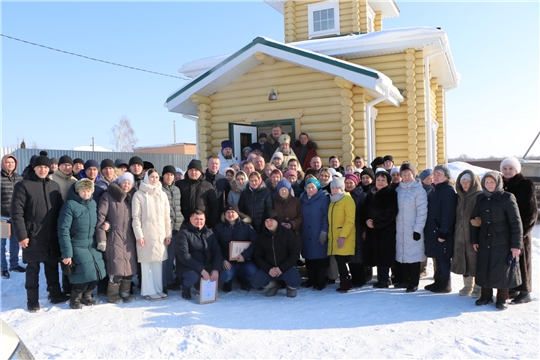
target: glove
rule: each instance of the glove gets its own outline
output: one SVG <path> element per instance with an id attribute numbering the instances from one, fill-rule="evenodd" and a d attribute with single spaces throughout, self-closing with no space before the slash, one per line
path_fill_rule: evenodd
<path id="1" fill-rule="evenodd" d="M 421 239 L 421 234 L 417 232 L 413 232 L 413 238 L 416 242 L 417 241 Z"/>
<path id="2" fill-rule="evenodd" d="M 106 242 L 101 242 L 97 243 L 97 250 L 103 252 L 106 250 Z"/>
<path id="3" fill-rule="evenodd" d="M 319 236 L 318 239 L 318 243 L 321 245 L 325 245 L 327 242 L 327 233 L 322 231 L 321 231 Z"/>
<path id="4" fill-rule="evenodd" d="M 482 221 L 480 217 L 478 216 L 476 217 L 475 218 L 470 220 L 471 225 L 475 227 L 480 227 L 482 225 Z"/>
<path id="5" fill-rule="evenodd" d="M 342 248 L 344 246 L 345 238 L 343 237 L 339 237 L 338 240 L 338 248 Z"/>

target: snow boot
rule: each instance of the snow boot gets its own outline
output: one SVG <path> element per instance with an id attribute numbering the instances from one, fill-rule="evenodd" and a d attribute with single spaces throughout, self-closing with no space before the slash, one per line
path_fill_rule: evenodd
<path id="1" fill-rule="evenodd" d="M 292 298 L 296 297 L 297 293 L 297 290 L 298 289 L 287 286 L 286 291 L 286 296 L 290 298 Z"/>
<path id="2" fill-rule="evenodd" d="M 266 290 L 265 295 L 267 297 L 270 297 L 275 296 L 281 287 L 281 285 L 280 283 L 275 281 L 271 281 L 266 288 L 267 288 L 267 292 Z"/>
<path id="3" fill-rule="evenodd" d="M 443 278 L 441 277 L 440 279 L 439 286 L 431 289 L 430 291 L 431 291 L 435 293 L 449 293 L 452 291 L 451 286 L 451 278 Z"/>
<path id="4" fill-rule="evenodd" d="M 49 288 L 50 299 L 50 303 L 54 304 L 58 304 L 63 303 L 69 300 L 71 298 L 64 293 L 63 293 L 61 289 L 59 284 L 54 285 Z"/>
<path id="5" fill-rule="evenodd" d="M 353 288 L 352 283 L 348 278 L 346 279 L 341 279 L 340 282 L 340 286 L 335 290 L 341 293 L 346 293 Z"/>
<path id="6" fill-rule="evenodd" d="M 475 303 L 476 306 L 483 306 L 488 304 L 493 303 L 493 292 L 491 288 L 482 288 L 481 291 L 481 295 L 480 297 Z"/>
<path id="7" fill-rule="evenodd" d="M 34 313 L 40 310 L 40 307 L 38 299 L 39 297 L 39 291 L 40 290 L 37 289 L 33 290 L 27 290 L 27 308 L 29 312 Z"/>
<path id="8" fill-rule="evenodd" d="M 231 292 L 232 288 L 232 280 L 228 281 L 223 284 L 223 292 L 227 293 L 230 292 Z"/>
<path id="9" fill-rule="evenodd" d="M 88 306 L 98 305 L 100 303 L 94 299 L 92 295 L 93 289 L 88 289 L 82 293 L 82 297 L 80 301 L 81 303 L 82 304 Z"/>
<path id="10" fill-rule="evenodd" d="M 191 286 L 188 287 L 188 286 L 183 285 L 182 288 L 182 298 L 186 299 L 187 300 L 191 300 Z"/>
<path id="11" fill-rule="evenodd" d="M 481 287 L 475 284 L 474 284 L 472 293 L 469 295 L 473 298 L 479 298 L 481 294 Z"/>
<path id="12" fill-rule="evenodd" d="M 129 279 L 125 279 L 125 278 L 121 280 L 121 281 L 119 289 L 120 296 L 124 303 L 128 303 L 136 301 L 135 300 L 135 296 L 132 295 L 130 289 L 131 291 L 132 281 Z"/>
<path id="13" fill-rule="evenodd" d="M 123 303 L 123 299 L 120 296 L 120 284 L 122 283 L 113 283 L 109 282 L 108 284 L 107 293 L 107 301 L 108 303 L 121 304 Z"/>
<path id="14" fill-rule="evenodd" d="M 72 309 L 82 309 L 81 299 L 83 294 L 75 289 L 72 289 L 71 294 L 69 301 L 69 304 Z"/>
<path id="15" fill-rule="evenodd" d="M 499 289 L 497 290 L 496 303 L 496 308 L 500 310 L 506 310 L 508 307 L 507 301 L 509 298 L 509 290 L 507 289 Z"/>
<path id="16" fill-rule="evenodd" d="M 434 282 L 430 284 L 425 286 L 424 289 L 430 291 L 432 291 L 432 289 L 437 288 L 439 285 L 440 280 L 440 276 L 438 275 L 434 275 Z"/>
<path id="17" fill-rule="evenodd" d="M 459 295 L 462 296 L 469 296 L 472 294 L 474 287 L 474 277 L 470 276 L 463 276 L 464 287 L 460 290 L 459 291 Z"/>

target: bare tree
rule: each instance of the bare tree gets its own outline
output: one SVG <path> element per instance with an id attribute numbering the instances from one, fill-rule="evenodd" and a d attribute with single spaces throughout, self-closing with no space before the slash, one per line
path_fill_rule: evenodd
<path id="1" fill-rule="evenodd" d="M 116 150 L 120 152 L 131 152 L 138 142 L 130 121 L 125 115 L 119 121 L 119 123 L 111 128 L 113 138 L 111 142 Z"/>

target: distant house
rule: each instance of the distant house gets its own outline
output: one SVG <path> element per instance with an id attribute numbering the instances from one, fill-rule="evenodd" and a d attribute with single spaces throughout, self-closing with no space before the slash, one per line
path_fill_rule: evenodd
<path id="1" fill-rule="evenodd" d="M 239 154 L 242 147 L 256 141 L 258 132 L 268 132 L 272 124 L 279 123 L 295 138 L 304 131 L 318 144 L 318 152 L 324 162 L 332 155 L 339 155 L 344 163 L 349 163 L 358 155 L 365 156 L 370 162 L 375 156 L 393 155 L 396 165 L 408 160 L 422 169 L 446 161 L 446 112 L 445 93 L 458 85 L 459 77 L 454 65 L 446 32 L 437 28 L 423 27 L 383 30 L 383 19 L 399 16 L 399 9 L 393 0 L 307 1 L 266 0 L 266 2 L 284 16 L 285 43 L 259 37 L 231 55 L 195 61 L 184 65 L 179 71 L 193 80 L 173 93 L 165 102 L 169 111 L 196 117 L 198 154 L 201 160 L 218 153 L 222 139 L 233 139 L 235 154 Z"/>
<path id="2" fill-rule="evenodd" d="M 192 143 L 173 143 L 175 144 L 159 145 L 147 147 L 139 147 L 133 148 L 133 153 L 143 153 L 166 154 L 179 154 L 184 155 L 182 154 L 196 155 L 196 144 Z"/>
<path id="3" fill-rule="evenodd" d="M 97 145 L 90 145 L 86 146 L 78 146 L 73 148 L 72 150 L 75 151 L 87 151 L 106 152 L 112 152 L 115 150 L 108 149 L 104 147 Z"/>

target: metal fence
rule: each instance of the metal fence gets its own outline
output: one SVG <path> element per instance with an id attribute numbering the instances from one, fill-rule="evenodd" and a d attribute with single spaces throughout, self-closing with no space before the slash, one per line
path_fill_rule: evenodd
<path id="1" fill-rule="evenodd" d="M 126 160 L 126 164 L 132 156 L 138 156 L 144 161 L 148 161 L 152 163 L 157 170 L 161 173 L 164 166 L 168 165 L 172 165 L 186 171 L 188 165 L 191 160 L 196 158 L 196 155 L 174 154 L 140 153 L 126 152 L 108 152 L 86 151 L 64 150 L 51 150 L 47 149 L 48 157 L 58 159 L 64 155 L 69 155 L 72 159 L 79 158 L 86 160 L 93 159 L 99 163 L 105 159 L 110 159 L 114 161 L 118 159 Z M 0 149 L 0 158 L 7 154 L 12 154 L 18 159 L 18 167 L 16 171 L 20 174 L 29 163 L 32 155 L 39 155 L 41 149 L 18 149 L 4 147 Z"/>

